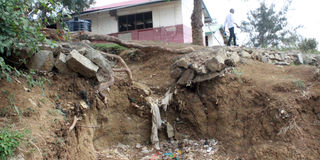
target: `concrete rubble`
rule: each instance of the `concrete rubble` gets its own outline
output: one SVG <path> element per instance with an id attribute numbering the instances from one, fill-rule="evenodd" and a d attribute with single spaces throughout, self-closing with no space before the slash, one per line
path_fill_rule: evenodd
<path id="1" fill-rule="evenodd" d="M 84 56 L 80 54 L 77 50 L 72 50 L 68 56 L 67 56 L 66 60 L 68 68 L 69 68 L 75 72 L 79 73 L 84 76 L 90 78 L 95 76 L 99 68 L 98 66 L 94 64 L 94 63 Z"/>

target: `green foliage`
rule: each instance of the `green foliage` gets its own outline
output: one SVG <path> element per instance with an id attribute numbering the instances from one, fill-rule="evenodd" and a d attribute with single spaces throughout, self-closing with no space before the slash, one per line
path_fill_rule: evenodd
<path id="1" fill-rule="evenodd" d="M 28 18 L 26 14 L 31 7 L 33 1 L 17 0 L 1 0 L 0 3 L 0 54 L 6 54 L 6 56 L 9 56 L 13 53 L 11 52 L 18 53 L 17 50 L 23 50 L 28 49 L 29 52 L 32 53 L 38 50 L 38 42 L 45 42 L 46 40 L 45 36 L 40 32 L 41 27 L 39 23 L 34 23 Z"/>
<path id="2" fill-rule="evenodd" d="M 61 2 L 65 9 L 67 9 L 71 12 L 75 12 L 78 13 L 82 11 L 87 8 L 89 8 L 91 4 L 95 3 L 95 0 L 57 0 Z"/>
<path id="3" fill-rule="evenodd" d="M 315 38 L 311 38 L 309 39 L 303 39 L 299 44 L 299 49 L 304 52 L 316 52 L 317 50 L 318 43 Z"/>
<path id="4" fill-rule="evenodd" d="M 98 43 L 93 45 L 95 49 L 102 50 L 100 51 L 108 52 L 114 54 L 118 54 L 122 51 L 128 49 L 125 47 L 121 46 L 117 44 L 111 43 Z"/>
<path id="5" fill-rule="evenodd" d="M 20 131 L 14 131 L 7 127 L 0 129 L 0 160 L 6 160 L 11 156 L 12 156 L 14 152 L 23 140 L 26 133 L 26 131 L 18 132 Z"/>
<path id="6" fill-rule="evenodd" d="M 291 32 L 288 28 L 288 25 L 286 16 L 291 0 L 281 11 L 277 12 L 274 10 L 275 5 L 273 4 L 268 7 L 264 1 L 260 3 L 260 7 L 255 10 L 248 12 L 248 21 L 242 22 L 241 30 L 249 34 L 250 40 L 246 43 L 250 46 L 267 48 L 265 47 L 272 47 L 276 48 L 285 47 L 292 48 L 296 47 L 296 43 L 300 37 L 296 34 L 296 30 L 301 27 L 299 26 L 295 28 Z"/>

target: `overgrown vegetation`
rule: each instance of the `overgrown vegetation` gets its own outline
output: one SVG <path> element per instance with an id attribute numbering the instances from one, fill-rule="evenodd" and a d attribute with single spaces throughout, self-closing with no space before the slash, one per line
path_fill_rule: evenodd
<path id="1" fill-rule="evenodd" d="M 315 38 L 310 38 L 308 39 L 304 39 L 300 42 L 298 46 L 299 46 L 299 48 L 302 52 L 311 53 L 315 53 L 319 52 L 317 50 L 318 43 Z"/>
<path id="2" fill-rule="evenodd" d="M 111 43 L 96 43 L 98 44 L 94 44 L 94 48 L 102 51 L 114 54 L 118 54 L 122 51 L 128 49 L 125 47 L 121 46 L 117 44 Z"/>
<path id="3" fill-rule="evenodd" d="M 6 127 L 5 127 L 0 130 L 0 160 L 6 160 L 13 155 L 14 152 L 21 143 L 22 143 L 25 136 L 28 131 L 15 131 L 10 128 Z"/>

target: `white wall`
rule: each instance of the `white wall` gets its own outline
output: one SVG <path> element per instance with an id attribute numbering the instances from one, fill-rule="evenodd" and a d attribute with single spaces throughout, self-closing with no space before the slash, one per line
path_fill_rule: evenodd
<path id="1" fill-rule="evenodd" d="M 80 16 L 80 19 L 91 20 L 92 25 L 91 26 L 92 32 L 98 34 L 108 34 L 118 32 L 118 23 L 115 17 L 111 17 L 109 14 L 109 12 L 101 12 L 99 13 L 95 13 L 82 16 Z"/>
<path id="2" fill-rule="evenodd" d="M 182 15 L 183 23 L 186 26 L 190 28 L 191 28 L 191 17 L 193 10 L 193 0 L 181 0 Z"/>
<path id="3" fill-rule="evenodd" d="M 224 42 L 222 36 L 218 30 L 217 32 L 216 32 L 213 34 L 208 35 L 208 46 L 224 46 Z"/>
<path id="4" fill-rule="evenodd" d="M 173 1 L 169 2 L 165 2 L 152 4 L 122 9 L 118 10 L 117 13 L 118 16 L 147 12 L 152 11 L 153 19 L 153 26 L 154 28 L 159 27 L 176 25 L 181 24 L 183 23 L 182 16 L 181 1 Z M 92 31 L 93 33 L 102 34 L 106 34 L 117 33 L 118 31 L 118 23 L 115 17 L 111 17 L 108 12 L 102 12 L 98 13 L 94 13 L 86 15 L 81 16 L 80 18 L 83 19 L 90 19 L 92 22 Z"/>

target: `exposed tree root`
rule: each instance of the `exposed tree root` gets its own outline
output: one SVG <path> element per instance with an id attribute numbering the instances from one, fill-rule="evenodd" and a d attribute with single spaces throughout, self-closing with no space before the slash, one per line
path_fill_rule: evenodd
<path id="1" fill-rule="evenodd" d="M 74 119 L 72 124 L 69 129 L 69 132 L 73 130 L 73 129 L 76 125 L 76 124 L 79 119 L 75 116 L 74 115 Z"/>
<path id="2" fill-rule="evenodd" d="M 132 84 L 133 79 L 131 70 L 129 68 L 125 62 L 120 56 L 116 55 L 103 52 L 101 52 L 101 54 L 106 55 L 108 57 L 114 58 L 118 60 L 124 67 L 125 68 L 117 69 L 113 69 L 114 72 L 126 72 L 129 78 L 130 83 Z"/>
<path id="3" fill-rule="evenodd" d="M 172 49 L 156 45 L 144 45 L 121 40 L 119 38 L 107 35 L 100 35 L 87 32 L 80 32 L 79 40 L 87 40 L 94 41 L 92 40 L 101 41 L 106 41 L 115 43 L 128 48 L 136 48 L 145 51 L 154 51 L 154 50 L 166 52 L 181 54 L 189 53 L 195 51 L 194 48 L 190 47 L 185 48 L 181 49 Z"/>

